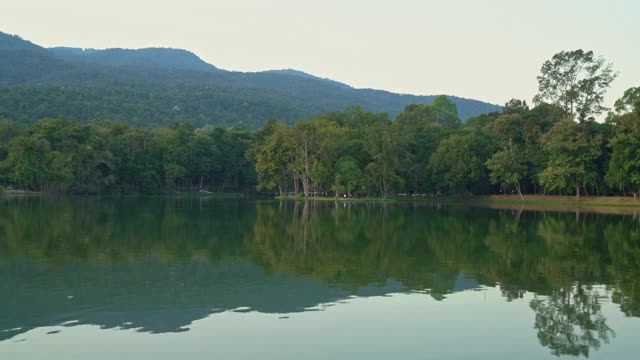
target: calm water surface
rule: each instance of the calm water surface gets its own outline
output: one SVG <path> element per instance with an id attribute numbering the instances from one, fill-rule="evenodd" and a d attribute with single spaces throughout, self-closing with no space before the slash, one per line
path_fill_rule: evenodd
<path id="1" fill-rule="evenodd" d="M 0 205 L 0 359 L 464 359 L 537 359 L 554 358 L 635 359 L 640 351 L 640 221 L 637 215 L 613 215 L 439 207 L 410 204 L 287 203 L 231 200 L 85 199 L 13 199 Z"/>

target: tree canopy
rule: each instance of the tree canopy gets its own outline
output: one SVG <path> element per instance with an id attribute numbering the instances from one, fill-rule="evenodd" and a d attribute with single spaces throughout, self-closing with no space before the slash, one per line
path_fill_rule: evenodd
<path id="1" fill-rule="evenodd" d="M 562 108 L 572 118 L 584 121 L 598 115 L 608 109 L 602 105 L 604 96 L 610 84 L 617 76 L 611 63 L 607 63 L 604 58 L 595 56 L 593 52 L 580 50 L 562 51 L 554 55 L 551 60 L 546 60 L 541 69 L 541 73 L 538 77 L 539 91 L 535 98 L 536 102 L 548 101 Z"/>

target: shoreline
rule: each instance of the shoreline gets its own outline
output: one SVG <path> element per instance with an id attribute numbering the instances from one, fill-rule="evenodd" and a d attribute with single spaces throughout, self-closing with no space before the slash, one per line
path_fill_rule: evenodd
<path id="1" fill-rule="evenodd" d="M 318 201 L 351 202 L 415 202 L 441 204 L 464 205 L 504 205 L 533 206 L 588 207 L 611 207 L 640 208 L 640 198 L 612 196 L 583 196 L 578 199 L 574 196 L 538 195 L 523 195 L 524 199 L 517 195 L 480 195 L 478 196 L 459 196 L 437 197 L 410 197 L 412 196 L 382 198 L 374 197 L 352 198 L 318 197 L 309 197 L 309 198 L 289 196 L 279 196 L 273 197 L 278 200 L 297 201 Z"/>
<path id="2" fill-rule="evenodd" d="M 7 190 L 5 189 L 2 193 L 3 195 L 12 196 L 28 196 L 41 195 L 44 193 L 39 191 L 18 190 Z"/>
<path id="3" fill-rule="evenodd" d="M 635 211 L 640 209 L 640 198 L 613 196 L 583 196 L 578 199 L 574 196 L 538 195 L 524 195 L 524 199 L 517 195 L 488 195 L 466 196 L 427 197 L 395 196 L 386 198 L 372 197 L 350 198 L 322 197 L 280 196 L 262 196 L 255 194 L 202 192 L 184 192 L 186 193 L 152 195 L 130 194 L 121 194 L 114 197 L 150 197 L 173 198 L 246 199 L 253 199 L 287 201 L 299 201 L 349 203 L 417 203 L 439 205 L 462 206 L 480 206 L 493 208 L 514 209 L 524 209 L 528 210 L 539 209 L 574 211 L 578 209 L 625 209 Z M 47 193 L 35 191 L 13 190 L 5 190 L 2 195 L 9 198 L 16 197 L 48 196 Z M 73 197 L 87 197 L 86 195 L 61 195 Z M 88 197 L 99 196 L 104 195 L 89 195 Z M 110 197 L 114 195 L 106 195 Z"/>

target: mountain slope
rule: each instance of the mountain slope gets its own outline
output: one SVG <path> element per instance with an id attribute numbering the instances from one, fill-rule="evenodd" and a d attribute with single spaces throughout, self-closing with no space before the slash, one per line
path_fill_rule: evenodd
<path id="1" fill-rule="evenodd" d="M 432 103 L 436 96 L 401 95 L 379 90 L 355 89 L 347 85 L 294 70 L 278 70 L 254 73 L 224 71 L 206 63 L 194 54 L 184 50 L 154 48 L 138 50 L 117 49 L 101 50 L 66 48 L 45 49 L 21 39 L 0 33 L 0 115 L 24 123 L 32 123 L 44 117 L 64 117 L 82 121 L 111 120 L 146 127 L 171 124 L 180 121 L 188 121 L 197 126 L 214 126 L 256 128 L 273 118 L 290 123 L 300 119 L 315 117 L 330 111 L 341 110 L 348 106 L 357 105 L 368 111 L 389 113 L 393 117 L 411 103 Z M 498 106 L 474 100 L 450 97 L 457 105 L 461 119 L 483 113 L 500 110 Z"/>
<path id="2" fill-rule="evenodd" d="M 40 52 L 46 52 L 47 50 L 41 47 L 21 38 L 20 36 L 7 34 L 0 31 L 0 50 L 30 50 Z"/>
<path id="3" fill-rule="evenodd" d="M 217 68 L 205 62 L 194 54 L 186 50 L 166 48 L 149 48 L 136 50 L 126 49 L 110 49 L 102 50 L 61 47 L 49 48 L 49 51 L 54 57 L 64 60 L 91 63 L 102 65 L 121 66 L 131 66 L 157 68 L 190 70 L 203 71 L 217 71 Z"/>

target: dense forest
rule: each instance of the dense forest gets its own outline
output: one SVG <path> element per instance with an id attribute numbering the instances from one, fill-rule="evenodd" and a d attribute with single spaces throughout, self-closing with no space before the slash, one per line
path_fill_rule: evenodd
<path id="1" fill-rule="evenodd" d="M 46 49 L 15 36 L 0 33 L 0 115 L 21 124 L 30 125 L 44 118 L 65 118 L 84 123 L 97 120 L 119 122 L 135 127 L 154 128 L 186 121 L 196 127 L 214 127 L 254 129 L 261 127 L 272 118 L 291 124 L 300 119 L 308 119 L 355 104 L 370 112 L 386 112 L 395 117 L 408 105 L 415 103 L 430 103 L 438 96 L 423 96 L 405 95 L 370 89 L 356 89 L 345 84 L 292 70 L 283 70 L 248 73 L 225 71 L 203 61 L 194 54 L 184 50 L 155 48 L 134 50 L 124 49 L 95 50 L 91 49 L 59 48 Z M 465 99 L 451 96 L 451 100 L 457 104 L 461 119 L 488 112 L 500 110 L 498 106 L 475 100 Z"/>
<path id="2" fill-rule="evenodd" d="M 475 116 L 462 123 L 455 103 L 441 95 L 430 104 L 410 105 L 393 120 L 387 113 L 373 113 L 352 107 L 291 125 L 273 119 L 256 131 L 205 127 L 199 129 L 186 122 L 154 129 L 134 127 L 112 122 L 81 123 L 63 119 L 45 119 L 24 128 L 7 118 L 0 121 L 0 179 L 7 186 L 22 189 L 78 193 L 170 193 L 196 190 L 245 192 L 262 191 L 271 193 L 334 196 L 390 196 L 395 194 L 450 195 L 517 193 L 595 195 L 637 195 L 640 191 L 640 87 L 628 89 L 601 123 L 594 118 L 608 110 L 602 105 L 605 92 L 617 75 L 611 64 L 589 52 L 577 50 L 558 53 L 542 66 L 535 106 L 530 108 L 525 101 L 513 99 L 506 103 L 502 111 Z"/>

